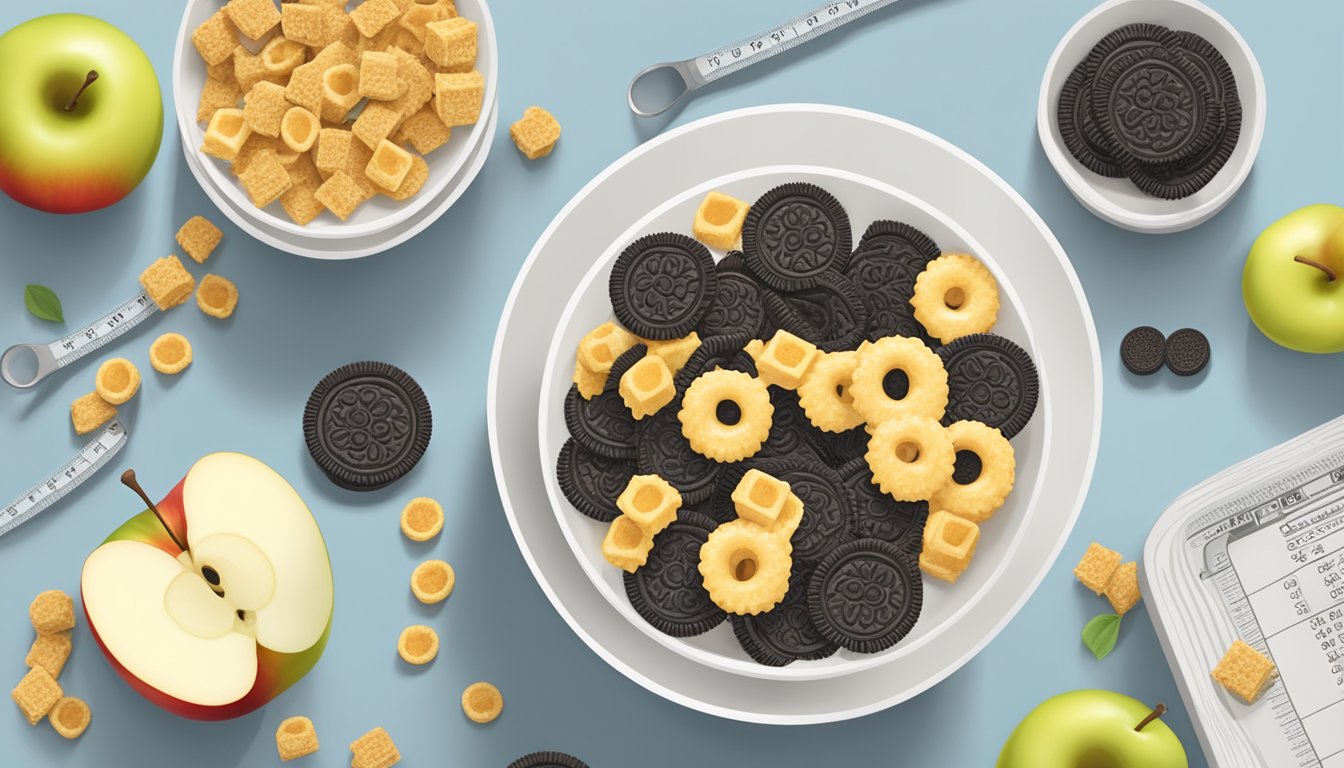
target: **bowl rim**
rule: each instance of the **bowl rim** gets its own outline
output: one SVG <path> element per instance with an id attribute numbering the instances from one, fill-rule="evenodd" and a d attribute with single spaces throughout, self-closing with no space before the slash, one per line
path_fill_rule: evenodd
<path id="1" fill-rule="evenodd" d="M 1044 152 L 1057 174 L 1077 200 L 1093 214 L 1113 224 L 1136 232 L 1171 233 L 1191 228 L 1213 217 L 1235 197 L 1253 168 L 1263 137 L 1266 119 L 1266 86 L 1260 65 L 1248 43 L 1232 24 L 1210 7 L 1197 0 L 1107 0 L 1080 18 L 1064 35 L 1055 48 L 1045 68 L 1038 96 L 1037 133 Z M 1140 213 L 1116 203 L 1100 194 L 1092 180 L 1071 165 L 1069 152 L 1057 142 L 1052 128 L 1054 119 L 1051 95 L 1055 83 L 1064 76 L 1062 58 L 1065 48 L 1088 27 L 1118 8 L 1136 2 L 1163 3 L 1200 14 L 1224 30 L 1236 43 L 1238 54 L 1244 58 L 1252 75 L 1248 100 L 1244 100 L 1243 114 L 1251 119 L 1243 121 L 1242 141 L 1249 141 L 1248 151 L 1240 164 L 1231 169 L 1234 175 L 1230 184 L 1218 195 L 1197 205 L 1166 213 L 1156 214 Z"/>

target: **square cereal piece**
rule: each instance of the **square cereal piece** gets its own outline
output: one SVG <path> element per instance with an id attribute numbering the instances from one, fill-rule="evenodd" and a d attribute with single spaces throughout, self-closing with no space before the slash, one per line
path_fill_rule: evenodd
<path id="1" fill-rule="evenodd" d="M 604 373 L 591 372 L 580 362 L 576 362 L 573 380 L 582 398 L 587 400 L 603 392 L 608 375 Z"/>
<path id="2" fill-rule="evenodd" d="M 426 106 L 405 119 L 394 134 L 394 140 L 400 143 L 410 143 L 414 149 L 422 155 L 430 153 L 449 141 L 451 137 L 451 129 L 444 125 L 435 112 L 432 106 Z"/>
<path id="3" fill-rule="evenodd" d="M 776 535 L 787 538 L 791 538 L 801 523 L 804 511 L 804 505 L 801 499 L 797 495 L 790 492 L 785 501 L 779 517 L 773 528 Z"/>
<path id="4" fill-rule="evenodd" d="M 417 2 L 406 9 L 399 20 L 399 26 L 423 44 L 427 36 L 427 25 L 434 22 L 450 18 L 456 15 L 455 7 L 450 3 L 439 2 L 431 3 L 421 3 Z"/>
<path id="5" fill-rule="evenodd" d="M 349 746 L 354 756 L 352 765 L 356 765 L 360 768 L 389 768 L 400 761 L 400 754 L 391 738 L 383 728 L 378 727 L 365 734 Z"/>
<path id="6" fill-rule="evenodd" d="M 344 4 L 338 5 L 325 5 L 320 7 L 323 13 L 322 40 L 312 48 L 320 49 L 337 42 L 351 48 L 357 45 L 362 38 L 349 14 L 344 11 Z"/>
<path id="7" fill-rule="evenodd" d="M 276 200 L 291 187 L 292 183 L 287 171 L 279 159 L 274 149 L 264 149 L 259 152 L 239 175 L 239 179 L 247 191 L 253 204 L 258 208 L 263 208 Z"/>
<path id="8" fill-rule="evenodd" d="M 301 716 L 286 718 L 280 725 L 276 732 L 276 743 L 279 756 L 282 761 L 288 761 L 309 755 L 318 751 L 319 744 L 313 723 L 309 718 Z"/>
<path id="9" fill-rule="evenodd" d="M 195 281 L 191 274 L 185 269 L 176 255 L 169 255 L 155 261 L 143 271 L 139 278 L 140 284 L 150 298 L 154 300 L 161 310 L 171 309 L 187 300 L 195 289 Z"/>
<path id="10" fill-rule="evenodd" d="M 1224 656 L 1211 672 L 1211 677 L 1231 693 L 1248 704 L 1254 703 L 1271 682 L 1277 673 L 1275 664 L 1253 647 L 1238 639 L 1234 641 Z"/>
<path id="11" fill-rule="evenodd" d="M 116 416 L 116 407 L 106 402 L 93 391 L 73 401 L 71 408 L 71 417 L 76 433 L 81 435 L 91 432 Z"/>
<path id="12" fill-rule="evenodd" d="M 661 340 L 639 340 L 647 345 L 648 354 L 657 356 L 663 359 L 674 377 L 685 365 L 693 353 L 699 348 L 701 341 L 697 333 L 693 331 L 688 335 L 679 339 Z"/>
<path id="13" fill-rule="evenodd" d="M 269 150 L 278 154 L 284 143 L 277 139 L 253 133 L 249 137 L 231 165 L 231 172 L 235 177 L 240 176 L 260 153 Z"/>
<path id="14" fill-rule="evenodd" d="M 207 64 L 206 69 L 207 79 L 222 82 L 236 82 L 235 68 L 232 54 L 218 64 Z"/>
<path id="15" fill-rule="evenodd" d="M 480 72 L 473 71 L 468 73 L 438 73 L 434 75 L 435 83 L 434 93 L 437 113 L 444 124 L 450 127 L 475 124 L 480 116 L 484 93 L 484 80 Z"/>
<path id="16" fill-rule="evenodd" d="M 319 71 L 343 64 L 356 64 L 357 57 L 352 47 L 341 41 L 334 41 L 316 53 L 309 63 L 314 64 Z"/>
<path id="17" fill-rule="evenodd" d="M 816 346 L 784 330 L 778 330 L 766 344 L 756 362 L 760 377 L 768 384 L 791 390 L 796 389 L 813 362 L 818 358 L 818 350 Z"/>
<path id="18" fill-rule="evenodd" d="M 379 187 L 381 191 L 394 191 L 398 189 L 413 165 L 412 155 L 404 149 L 384 139 L 376 147 L 364 171 L 365 175 Z"/>
<path id="19" fill-rule="evenodd" d="M 1116 613 L 1122 616 L 1142 599 L 1137 575 L 1137 563 L 1131 561 L 1116 568 L 1107 585 L 1105 595 Z"/>
<path id="20" fill-rule="evenodd" d="M 346 166 L 343 170 L 360 189 L 364 200 L 370 199 L 381 190 L 367 177 L 366 172 L 367 167 L 373 155 L 373 150 L 367 147 L 361 141 L 352 141 L 347 155 Z"/>
<path id="21" fill-rule="evenodd" d="M 301 225 L 305 225 L 319 215 L 326 208 L 315 196 L 316 191 L 321 185 L 323 180 L 310 155 L 306 153 L 288 170 L 292 183 L 291 187 L 281 195 L 281 205 L 292 220 Z"/>
<path id="22" fill-rule="evenodd" d="M 326 11 L 320 6 L 288 2 L 281 5 L 281 27 L 284 37 L 307 46 L 319 47 L 327 42 L 324 36 L 323 27 Z"/>
<path id="23" fill-rule="evenodd" d="M 412 155 L 412 164 L 401 184 L 395 191 L 389 192 L 380 190 L 381 193 L 392 200 L 403 201 L 415 195 L 423 186 L 429 176 L 429 168 L 424 158 L 419 155 Z"/>
<path id="24" fill-rule="evenodd" d="M 281 15 L 273 0 L 229 0 L 224 9 L 230 19 L 241 33 L 252 40 L 258 40 L 281 22 Z"/>
<path id="25" fill-rule="evenodd" d="M 418 111 L 430 101 L 434 94 L 434 75 L 417 59 L 396 48 L 388 50 L 400 59 L 398 77 L 406 83 L 406 90 L 401 96 L 387 103 L 398 110 L 403 117 L 408 117 Z"/>
<path id="26" fill-rule="evenodd" d="M 259 55 L 252 54 L 241 46 L 235 50 L 233 59 L 235 79 L 244 94 L 248 94 L 257 83 L 267 80 L 275 82 L 283 78 L 267 71 L 264 63 Z"/>
<path id="27" fill-rule="evenodd" d="M 589 371 L 605 374 L 609 372 L 615 360 L 640 341 L 632 334 L 614 322 L 609 321 L 599 325 L 582 337 L 578 345 L 576 356 L 580 363 Z"/>
<path id="28" fill-rule="evenodd" d="M 266 81 L 260 81 L 251 89 L 243 113 L 252 131 L 267 137 L 279 137 L 281 122 L 285 113 L 291 106 L 285 95 L 285 87 Z"/>
<path id="29" fill-rule="evenodd" d="M 30 670 L 12 691 L 11 696 L 23 712 L 30 725 L 36 725 L 51 711 L 64 694 L 59 684 L 41 666 Z"/>
<path id="30" fill-rule="evenodd" d="M 76 625 L 72 598 L 62 590 L 46 590 L 37 595 L 30 605 L 29 612 L 32 625 L 39 634 L 52 634 L 68 631 Z"/>
<path id="31" fill-rule="evenodd" d="M 285 97 L 291 104 L 302 107 L 317 115 L 322 108 L 322 83 L 323 71 L 310 62 L 299 66 L 294 69 L 285 87 Z"/>
<path id="32" fill-rule="evenodd" d="M 346 220 L 365 199 L 362 188 L 343 170 L 338 170 L 315 191 L 315 198 L 342 220 Z"/>
<path id="33" fill-rule="evenodd" d="M 954 583 L 969 564 L 977 547 L 980 530 L 978 525 L 945 511 L 938 511 L 929 516 L 923 532 L 922 549 L 918 559 L 921 570 L 937 578 Z"/>
<path id="34" fill-rule="evenodd" d="M 454 17 L 428 23 L 425 28 L 424 47 L 425 55 L 438 66 L 450 68 L 470 68 L 475 64 L 477 57 L 477 25 L 470 20 L 460 17 Z"/>
<path id="35" fill-rule="evenodd" d="M 71 632 L 65 631 L 52 634 L 38 634 L 25 659 L 25 664 L 30 668 L 43 668 L 53 679 L 58 678 L 72 650 Z"/>
<path id="36" fill-rule="evenodd" d="M 367 102 L 352 126 L 352 133 L 357 138 L 367 147 L 371 149 L 388 137 L 401 121 L 402 115 L 399 111 L 386 103 L 376 102 Z"/>
<path id="37" fill-rule="evenodd" d="M 235 48 L 238 47 L 237 28 L 222 8 L 212 15 L 192 32 L 192 41 L 202 59 L 209 65 L 219 65 L 231 57 Z"/>
<path id="38" fill-rule="evenodd" d="M 363 37 L 371 38 L 378 34 L 386 26 L 401 15 L 401 11 L 393 0 L 364 0 L 349 14 L 359 32 Z"/>
<path id="39" fill-rule="evenodd" d="M 710 191 L 706 196 L 697 210 L 693 224 L 693 233 L 696 239 L 709 246 L 724 250 L 730 250 L 736 247 L 739 241 L 745 218 L 749 210 L 749 204 L 745 202 L 716 191 Z"/>
<path id="40" fill-rule="evenodd" d="M 242 92 L 236 80 L 221 80 L 207 79 L 203 87 L 198 105 L 197 122 L 207 122 L 213 115 L 219 109 L 236 107 Z"/>
<path id="41" fill-rule="evenodd" d="M 307 47 L 302 43 L 277 35 L 270 39 L 258 54 L 264 69 L 271 76 L 286 78 L 296 67 L 305 63 L 307 55 Z"/>
<path id="42" fill-rule="evenodd" d="M 674 398 L 676 392 L 672 373 L 662 358 L 656 355 L 646 355 L 625 372 L 619 381 L 618 390 L 625 404 L 637 421 L 656 413 Z"/>
<path id="43" fill-rule="evenodd" d="M 790 492 L 789 484 L 757 469 L 750 469 L 744 474 L 731 495 L 738 517 L 768 528 L 772 527 L 778 522 Z"/>
<path id="44" fill-rule="evenodd" d="M 682 498 L 679 492 L 664 479 L 656 475 L 634 475 L 616 501 L 616 506 L 633 522 L 640 526 L 651 538 L 660 532 L 676 519 L 676 512 L 682 505 Z"/>
<path id="45" fill-rule="evenodd" d="M 1122 557 L 1119 553 L 1105 547 L 1093 541 L 1089 546 L 1083 557 L 1073 571 L 1076 578 L 1083 584 L 1099 596 L 1104 594 L 1112 576 L 1121 563 Z"/>
<path id="46" fill-rule="evenodd" d="M 358 93 L 361 96 L 384 101 L 397 98 L 405 92 L 407 84 L 398 78 L 399 62 L 396 56 L 388 52 L 366 51 L 361 56 L 359 68 Z"/>
<path id="47" fill-rule="evenodd" d="M 648 554 L 653 545 L 653 537 L 629 517 L 623 514 L 611 522 L 602 543 L 603 555 L 609 563 L 629 573 L 633 573 L 646 563 Z"/>
<path id="48" fill-rule="evenodd" d="M 518 148 L 528 159 L 533 160 L 549 155 L 558 141 L 561 131 L 560 125 L 548 111 L 540 107 L 532 106 L 526 109 L 522 118 L 510 126 L 510 137 Z"/>
<path id="49" fill-rule="evenodd" d="M 319 133 L 314 158 L 317 169 L 328 174 L 345 169 L 347 164 L 347 159 L 353 136 L 350 130 L 335 128 L 323 128 Z"/>
<path id="50" fill-rule="evenodd" d="M 178 231 L 176 235 L 176 241 L 191 258 L 199 264 L 206 261 L 222 239 L 222 231 L 207 219 L 201 216 L 197 215 L 190 218 Z"/>

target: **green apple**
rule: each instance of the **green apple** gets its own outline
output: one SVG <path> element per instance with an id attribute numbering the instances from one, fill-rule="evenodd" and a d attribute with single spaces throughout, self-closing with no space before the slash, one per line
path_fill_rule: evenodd
<path id="1" fill-rule="evenodd" d="M 1244 268 L 1242 286 L 1244 302 L 1251 319 L 1268 338 L 1287 348 L 1310 353 L 1331 353 L 1344 351 L 1344 208 L 1327 203 L 1304 207 L 1281 218 L 1263 231 L 1252 246 Z"/>
<path id="2" fill-rule="evenodd" d="M 1152 708 L 1129 696 L 1104 690 L 1079 690 L 1058 695 L 1037 706 L 1014 730 L 1001 751 L 995 768 L 1188 768 L 1187 756 L 1179 740 L 1167 725 L 1158 719 L 1165 707 Z"/>
<path id="3" fill-rule="evenodd" d="M 80 14 L 55 14 L 32 19 L 0 35 L 0 180 L 0 189 L 18 202 L 40 210 L 56 213 L 77 213 L 105 207 L 127 196 L 149 172 L 159 149 L 163 128 L 163 107 L 158 81 L 149 59 L 131 38 L 107 22 Z"/>

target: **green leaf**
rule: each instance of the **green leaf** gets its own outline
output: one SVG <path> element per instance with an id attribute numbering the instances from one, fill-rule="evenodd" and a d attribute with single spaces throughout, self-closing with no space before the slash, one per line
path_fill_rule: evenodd
<path id="1" fill-rule="evenodd" d="M 40 319 L 53 322 L 64 323 L 61 301 L 54 291 L 45 286 L 34 284 L 29 284 L 25 286 L 24 298 L 26 307 L 31 314 Z"/>
<path id="2" fill-rule="evenodd" d="M 1099 660 L 1105 658 L 1113 649 L 1117 641 L 1122 617 L 1113 613 L 1098 615 L 1089 620 L 1082 630 L 1082 642 L 1093 654 Z"/>

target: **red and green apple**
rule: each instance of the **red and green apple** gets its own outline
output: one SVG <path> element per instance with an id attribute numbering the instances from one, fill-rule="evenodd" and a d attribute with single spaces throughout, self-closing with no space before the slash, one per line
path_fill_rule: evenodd
<path id="1" fill-rule="evenodd" d="M 1001 751 L 995 768 L 1188 768 L 1187 757 L 1179 739 L 1159 717 L 1166 709 L 1161 705 L 1154 709 L 1129 696 L 1103 690 L 1078 690 L 1055 696 L 1038 705 L 1014 730 Z"/>
<path id="2" fill-rule="evenodd" d="M 1312 353 L 1330 353 L 1344 351 L 1344 208 L 1327 203 L 1304 207 L 1281 218 L 1263 231 L 1252 246 L 1244 266 L 1242 286 L 1244 302 L 1252 321 L 1271 340 L 1290 349 Z"/>

